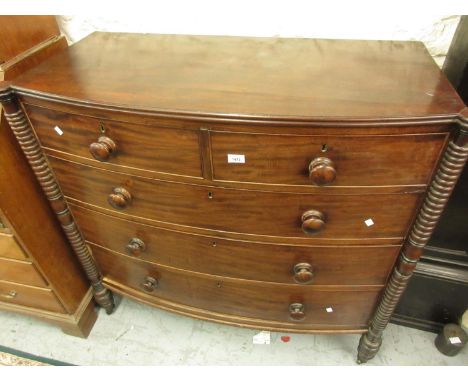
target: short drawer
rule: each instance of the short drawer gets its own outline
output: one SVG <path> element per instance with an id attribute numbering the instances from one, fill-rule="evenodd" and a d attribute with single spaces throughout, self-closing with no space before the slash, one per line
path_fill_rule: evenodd
<path id="1" fill-rule="evenodd" d="M 446 134 L 423 134 L 375 136 L 305 136 L 210 132 L 211 141 L 214 177 L 217 180 L 243 182 L 294 185 L 314 185 L 314 178 L 320 182 L 324 173 L 335 180 L 330 183 L 331 186 L 387 186 L 424 185 L 428 183 L 433 168 L 444 145 Z M 318 158 L 326 158 L 332 161 L 325 165 L 323 160 L 312 162 Z M 238 156 L 228 157 L 233 154 Z"/>
<path id="2" fill-rule="evenodd" d="M 42 277 L 35 268 L 33 264 L 27 262 L 11 259 L 0 258 L 0 280 L 8 281 L 34 286 L 47 286 L 47 284 Z"/>
<path id="3" fill-rule="evenodd" d="M 113 210 L 108 201 L 109 197 L 122 202 L 124 199 L 123 192 L 132 199 L 115 210 L 130 216 L 140 217 L 180 225 L 227 232 L 283 237 L 306 238 L 312 237 L 302 231 L 303 218 L 308 222 L 320 220 L 304 213 L 313 210 L 321 212 L 325 223 L 324 228 L 313 237 L 323 239 L 404 238 L 421 195 L 416 193 L 365 195 L 333 195 L 298 193 L 283 193 L 241 190 L 160 181 L 103 170 L 50 157 L 50 161 L 65 195 L 83 202 Z"/>
<path id="4" fill-rule="evenodd" d="M 30 287 L 24 285 L 20 285 L 3 281 L 0 280 L 0 302 L 7 303 L 35 308 L 53 312 L 66 313 L 63 307 L 60 303 L 55 295 L 51 290 L 42 288 Z"/>
<path id="5" fill-rule="evenodd" d="M 0 233 L 0 257 L 16 259 L 25 259 L 26 255 L 13 236 L 14 235 Z"/>
<path id="6" fill-rule="evenodd" d="M 263 320 L 281 322 L 303 327 L 335 328 L 340 327 L 363 327 L 367 324 L 382 288 L 352 289 L 329 289 L 312 286 L 300 286 L 227 279 L 158 266 L 142 261 L 113 254 L 96 246 L 92 246 L 93 253 L 103 273 L 104 278 L 139 292 L 143 292 L 156 303 L 161 300 L 185 306 L 189 306 L 220 315 L 225 315 L 225 319 L 229 321 L 229 316 L 245 317 Z M 292 304 L 300 304 L 304 315 L 291 315 L 290 310 Z"/>
<path id="7" fill-rule="evenodd" d="M 393 265 L 399 250 L 400 246 L 321 246 L 281 245 L 222 239 L 218 237 L 190 234 L 145 225 L 110 216 L 71 204 L 72 211 L 86 240 L 120 253 L 147 261 L 186 270 L 228 277 L 291 284 L 336 285 L 383 285 Z"/>
<path id="8" fill-rule="evenodd" d="M 95 159 L 90 151 L 90 145 L 97 142 L 102 135 L 110 139 L 116 145 L 105 161 L 113 167 L 118 168 L 130 167 L 152 171 L 186 176 L 201 177 L 201 164 L 198 133 L 196 131 L 134 124 L 65 113 L 30 105 L 25 105 L 28 116 L 43 146 L 55 150 L 90 159 Z M 106 143 L 102 143 L 101 155 L 107 155 Z"/>

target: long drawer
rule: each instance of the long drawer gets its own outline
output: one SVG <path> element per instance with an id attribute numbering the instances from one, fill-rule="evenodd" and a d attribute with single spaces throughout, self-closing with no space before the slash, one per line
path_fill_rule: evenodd
<path id="1" fill-rule="evenodd" d="M 37 286 L 46 286 L 47 284 L 40 274 L 39 274 L 34 265 L 28 262 L 11 259 L 0 258 L 0 280 L 9 281 L 28 285 Z"/>
<path id="2" fill-rule="evenodd" d="M 320 246 L 281 245 L 222 239 L 218 237 L 190 234 L 155 227 L 110 216 L 71 204 L 72 211 L 86 239 L 98 245 L 126 255 L 155 263 L 187 270 L 228 277 L 292 284 L 309 283 L 315 285 L 380 285 L 384 284 L 399 251 L 399 246 L 334 246 L 330 247 Z"/>
<path id="3" fill-rule="evenodd" d="M 31 105 L 25 105 L 28 115 L 43 146 L 86 158 L 93 159 L 90 149 L 90 145 L 98 142 L 99 137 L 104 135 L 114 142 L 115 148 L 106 161 L 123 169 L 129 167 L 145 169 L 150 171 L 197 177 L 201 177 L 201 164 L 198 131 L 169 128 L 158 126 L 147 126 L 124 122 L 114 121 L 54 111 Z"/>
<path id="4" fill-rule="evenodd" d="M 153 265 L 147 262 L 115 254 L 96 246 L 90 245 L 102 272 L 105 280 L 129 287 L 137 293 L 145 293 L 156 305 L 165 301 L 185 306 L 194 307 L 217 314 L 225 315 L 227 321 L 232 317 L 244 317 L 293 324 L 297 327 L 326 328 L 362 328 L 366 326 L 382 288 L 352 289 L 329 289 L 312 286 L 302 286 L 267 283 L 228 279 Z M 301 321 L 291 319 L 291 304 L 301 304 L 304 315 Z"/>
<path id="5" fill-rule="evenodd" d="M 103 170 L 51 157 L 50 161 L 58 178 L 64 194 L 68 197 L 103 208 L 112 209 L 108 202 L 109 195 L 121 194 L 123 187 L 131 196 L 131 202 L 126 203 L 126 208 L 117 210 L 128 215 L 192 227 L 199 227 L 212 230 L 270 236 L 303 238 L 311 237 L 302 231 L 302 217 L 307 211 L 316 210 L 321 212 L 325 221 L 324 229 L 314 236 L 323 239 L 397 238 L 402 239 L 406 233 L 421 196 L 415 193 L 367 195 L 317 195 L 301 193 L 281 193 L 230 189 L 160 181 Z"/>
<path id="6" fill-rule="evenodd" d="M 53 292 L 49 289 L 26 286 L 0 280 L 0 302 L 21 305 L 39 309 L 43 309 L 49 311 L 61 313 L 67 313 L 64 309 Z"/>
<path id="7" fill-rule="evenodd" d="M 220 132 L 210 132 L 214 175 L 215 180 L 258 183 L 307 185 L 313 184 L 309 178 L 309 166 L 314 159 L 323 157 L 332 160 L 331 166 L 337 174 L 330 186 L 351 186 L 356 187 L 398 185 L 423 185 L 428 183 L 433 168 L 445 143 L 446 134 L 426 134 L 351 136 L 321 135 L 317 136 L 305 135 L 256 134 Z"/>

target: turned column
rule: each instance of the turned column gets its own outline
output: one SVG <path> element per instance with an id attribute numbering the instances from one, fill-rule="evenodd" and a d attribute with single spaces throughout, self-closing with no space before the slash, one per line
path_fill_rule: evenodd
<path id="1" fill-rule="evenodd" d="M 383 296 L 371 321 L 367 333 L 363 334 L 359 342 L 357 363 L 363 363 L 373 358 L 379 349 L 382 341 L 382 335 L 397 304 L 406 287 L 426 244 L 429 240 L 468 158 L 468 113 L 466 108 L 464 112 L 457 121 L 459 128 L 450 141 L 439 164 L 435 175 L 429 187 L 422 206 L 418 213 L 414 224 L 407 239 L 402 248 L 396 265 L 384 291 Z"/>
<path id="2" fill-rule="evenodd" d="M 102 281 L 102 277 L 92 256 L 90 248 L 86 244 L 82 235 L 77 226 L 60 188 L 51 169 L 34 132 L 16 98 L 13 91 L 9 88 L 2 87 L 0 90 L 0 102 L 3 107 L 5 117 L 44 192 L 64 231 L 73 250 L 80 262 L 85 272 L 91 283 L 96 302 L 110 314 L 114 308 L 114 304 L 113 297 L 110 291 L 103 286 Z"/>

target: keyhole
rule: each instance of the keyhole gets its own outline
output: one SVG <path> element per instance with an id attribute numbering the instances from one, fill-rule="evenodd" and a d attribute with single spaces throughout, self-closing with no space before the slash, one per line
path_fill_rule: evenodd
<path id="1" fill-rule="evenodd" d="M 212 247 L 216 247 L 217 245 L 218 244 L 214 241 L 211 243 Z"/>
<path id="2" fill-rule="evenodd" d="M 102 122 L 100 122 L 99 125 L 99 129 L 102 134 L 104 134 L 106 129 L 105 128 Z"/>
<path id="3" fill-rule="evenodd" d="M 323 152 L 327 152 L 328 150 L 328 145 L 326 144 L 322 144 L 321 151 Z"/>
<path id="4" fill-rule="evenodd" d="M 209 199 L 213 199 L 213 193 L 212 192 L 208 192 L 208 197 Z"/>

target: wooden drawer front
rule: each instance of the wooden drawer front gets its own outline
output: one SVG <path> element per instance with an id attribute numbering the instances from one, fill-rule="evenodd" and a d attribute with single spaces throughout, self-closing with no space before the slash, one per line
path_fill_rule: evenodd
<path id="1" fill-rule="evenodd" d="M 308 168 L 311 161 L 318 157 L 327 157 L 333 161 L 336 172 L 336 179 L 331 185 L 338 186 L 420 185 L 428 183 L 430 175 L 445 141 L 446 134 L 403 135 L 390 136 L 299 136 L 211 132 L 211 141 L 214 175 L 214 179 L 229 181 L 300 185 L 311 185 Z M 228 154 L 240 154 L 245 156 L 245 163 L 228 163 Z M 327 151 L 323 152 L 323 145 L 327 145 Z"/>
<path id="2" fill-rule="evenodd" d="M 90 143 L 96 142 L 101 135 L 100 126 L 101 121 L 105 129 L 105 135 L 113 140 L 116 145 L 115 155 L 111 155 L 107 162 L 118 167 L 133 167 L 152 171 L 197 177 L 201 177 L 201 163 L 197 132 L 188 130 L 139 125 L 123 122 L 119 122 L 63 113 L 34 106 L 26 105 L 28 115 L 43 146 L 51 149 L 58 150 L 90 159 L 94 159 L 89 150 Z M 63 134 L 59 135 L 54 129 L 58 125 Z"/>
<path id="3" fill-rule="evenodd" d="M 0 233 L 0 257 L 18 259 L 25 259 L 26 255 L 16 241 L 13 235 Z"/>
<path id="4" fill-rule="evenodd" d="M 299 302 L 305 305 L 305 320 L 296 324 L 303 326 L 311 325 L 338 326 L 362 326 L 366 325 L 376 302 L 380 288 L 361 290 L 327 289 L 310 286 L 302 286 L 253 282 L 228 279 L 156 266 L 146 262 L 111 253 L 96 246 L 91 247 L 105 277 L 139 291 L 144 291 L 142 285 L 148 275 L 158 280 L 158 286 L 148 295 L 172 302 L 222 314 L 286 322 L 294 322 L 289 319 L 289 304 Z M 333 313 L 327 313 L 326 307 L 332 307 Z"/>
<path id="5" fill-rule="evenodd" d="M 33 264 L 27 262 L 10 259 L 4 259 L 0 258 L 0 280 L 8 281 L 35 286 L 47 286 L 47 284 L 42 277 L 35 268 Z"/>
<path id="6" fill-rule="evenodd" d="M 61 313 L 66 313 L 63 307 L 57 299 L 55 295 L 51 290 L 47 289 L 31 287 L 16 284 L 3 281 L 0 280 L 0 302 L 16 304 L 49 311 Z"/>
<path id="7" fill-rule="evenodd" d="M 91 242 L 118 252 L 144 260 L 181 269 L 229 277 L 292 284 L 298 283 L 293 270 L 296 264 L 311 264 L 312 285 L 360 285 L 384 284 L 399 251 L 399 246 L 373 247 L 322 247 L 275 245 L 223 239 L 214 237 L 182 233 L 175 231 L 157 228 L 109 216 L 80 207 L 71 205 L 73 213 L 86 239 Z M 127 246 L 134 237 L 143 242 L 144 248 L 141 252 L 128 250 Z"/>
<path id="8" fill-rule="evenodd" d="M 123 186 L 130 192 L 133 198 L 131 204 L 123 211 L 127 214 L 177 224 L 222 231 L 283 237 L 310 237 L 301 230 L 301 215 L 312 208 L 321 211 L 326 215 L 327 222 L 324 229 L 313 237 L 338 239 L 351 238 L 403 238 L 421 195 L 417 194 L 341 195 L 320 195 L 251 191 L 199 186 L 159 181 L 102 170 L 57 159 L 51 157 L 50 161 L 55 170 L 63 191 L 66 196 L 104 208 L 112 209 L 107 200 L 109 194 L 118 186 Z M 371 217 L 374 224 L 368 227 L 364 222 Z"/>

